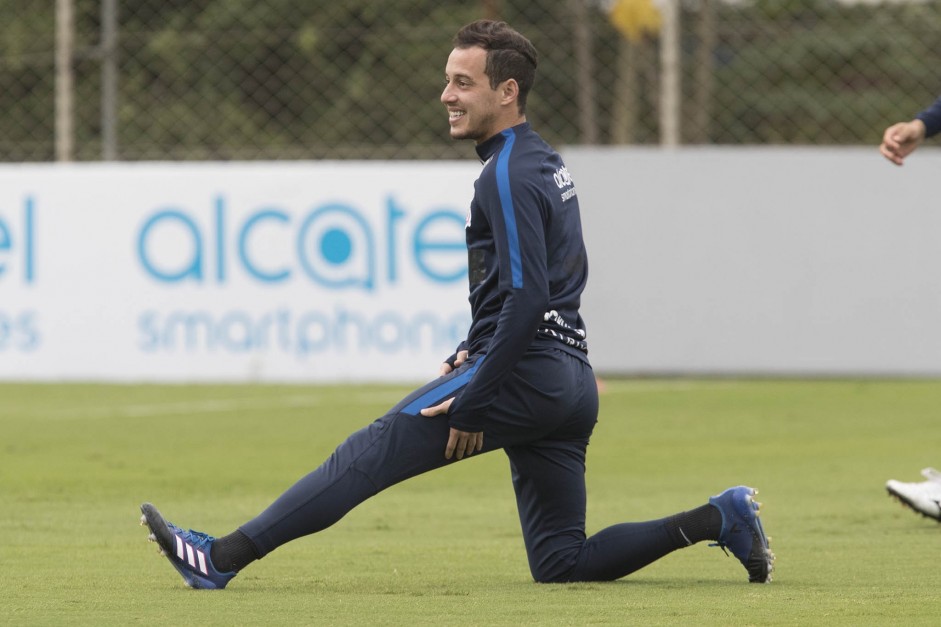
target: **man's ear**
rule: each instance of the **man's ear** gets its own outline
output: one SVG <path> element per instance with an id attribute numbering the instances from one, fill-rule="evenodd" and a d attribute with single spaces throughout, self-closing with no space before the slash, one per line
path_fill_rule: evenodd
<path id="1" fill-rule="evenodd" d="M 519 86 L 516 80 L 511 78 L 503 82 L 500 87 L 501 94 L 501 104 L 506 105 L 514 102 L 518 99 L 519 93 Z"/>

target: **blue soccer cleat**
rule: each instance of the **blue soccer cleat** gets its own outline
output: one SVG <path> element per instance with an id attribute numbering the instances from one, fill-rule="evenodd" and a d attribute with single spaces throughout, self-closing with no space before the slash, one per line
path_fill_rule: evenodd
<path id="1" fill-rule="evenodd" d="M 773 566 L 775 557 L 769 547 L 769 540 L 766 536 L 759 518 L 759 504 L 752 498 L 758 491 L 746 486 L 737 486 L 726 490 L 720 494 L 710 498 L 708 502 L 720 511 L 722 518 L 722 526 L 718 541 L 713 546 L 718 546 L 728 553 L 727 547 L 745 567 L 749 575 L 749 581 L 755 583 L 771 583 Z"/>
<path id="2" fill-rule="evenodd" d="M 190 530 L 184 530 L 164 520 L 156 507 L 149 503 L 144 503 L 141 507 L 141 525 L 149 527 L 151 532 L 148 539 L 157 543 L 160 548 L 160 553 L 166 557 L 183 578 L 187 586 L 196 589 L 223 589 L 237 572 L 220 573 L 213 567 L 210 555 L 211 548 L 215 538 L 206 534 Z"/>

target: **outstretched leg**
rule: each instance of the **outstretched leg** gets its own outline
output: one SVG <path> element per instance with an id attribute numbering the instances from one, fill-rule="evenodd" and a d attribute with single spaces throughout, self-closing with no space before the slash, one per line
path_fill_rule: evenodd
<path id="1" fill-rule="evenodd" d="M 160 544 L 161 549 L 191 587 L 223 587 L 245 566 L 291 540 L 317 532 L 335 523 L 358 504 L 382 490 L 403 480 L 456 461 L 445 459 L 444 454 L 449 432 L 447 415 L 424 417 L 419 413 L 422 408 L 432 406 L 459 392 L 472 375 L 470 362 L 447 375 L 439 378 L 412 393 L 381 418 L 347 438 L 321 466 L 295 483 L 258 516 L 225 537 L 215 538 L 199 532 L 185 531 L 163 519 L 153 504 L 142 505 L 143 523 L 151 528 L 151 538 Z M 207 579 L 207 572 L 219 576 Z"/>
<path id="2" fill-rule="evenodd" d="M 431 382 L 410 394 L 384 416 L 349 437 L 321 466 L 298 481 L 257 517 L 241 526 L 239 531 L 251 540 L 259 557 L 294 539 L 320 531 L 336 522 L 357 505 L 382 490 L 404 480 L 456 461 L 444 459 L 444 451 L 449 432 L 447 416 L 425 417 L 420 414 L 421 409 L 436 404 L 458 392 L 472 376 L 472 363 L 467 363 L 460 368 Z"/>
<path id="3" fill-rule="evenodd" d="M 444 457 L 444 449 L 448 436 L 447 416 L 429 418 L 393 412 L 348 437 L 322 465 L 298 481 L 255 518 L 242 525 L 239 530 L 252 540 L 260 557 L 291 540 L 320 531 L 334 524 L 356 506 L 382 490 L 403 480 L 449 463 Z"/>

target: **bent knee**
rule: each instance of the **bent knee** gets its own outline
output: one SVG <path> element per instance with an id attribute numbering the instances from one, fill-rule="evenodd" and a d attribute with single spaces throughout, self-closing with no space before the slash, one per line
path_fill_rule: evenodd
<path id="1" fill-rule="evenodd" d="M 578 550 L 571 550 L 551 554 L 538 561 L 531 560 L 530 565 L 531 574 L 535 582 L 540 584 L 563 583 L 571 582 L 576 569 L 578 554 Z"/>

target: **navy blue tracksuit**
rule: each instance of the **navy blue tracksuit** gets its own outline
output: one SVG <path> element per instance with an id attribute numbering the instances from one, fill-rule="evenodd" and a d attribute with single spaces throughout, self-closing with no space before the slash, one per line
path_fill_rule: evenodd
<path id="1" fill-rule="evenodd" d="M 450 427 L 469 432 L 484 431 L 484 452 L 502 448 L 508 456 L 530 568 L 537 582 L 617 579 L 685 544 L 672 536 L 663 520 L 615 525 L 587 539 L 585 533 L 585 453 L 598 413 L 597 385 L 587 357 L 586 336 L 578 308 L 587 277 L 587 263 L 574 184 L 560 157 L 526 123 L 507 129 L 476 147 L 484 166 L 476 185 L 466 228 L 472 324 L 467 337 L 448 361 L 453 365 L 458 351 L 467 350 L 470 357 L 453 371 L 413 392 L 378 420 L 350 436 L 321 466 L 295 484 L 265 511 L 239 529 L 253 541 L 260 557 L 288 541 L 329 527 L 362 501 L 398 482 L 456 461 L 443 458 Z M 419 411 L 454 397 L 448 416 L 424 417 Z"/>

